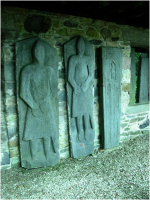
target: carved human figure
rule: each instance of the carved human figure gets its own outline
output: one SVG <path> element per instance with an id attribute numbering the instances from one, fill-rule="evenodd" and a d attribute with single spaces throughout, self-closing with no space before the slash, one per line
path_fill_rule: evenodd
<path id="1" fill-rule="evenodd" d="M 85 49 L 85 45 L 84 40 L 80 37 L 77 44 L 77 51 L 78 55 L 74 55 L 70 57 L 69 62 L 68 76 L 68 80 L 71 85 L 73 88 L 73 95 L 71 109 L 71 116 L 72 118 L 76 118 L 77 129 L 78 133 L 78 139 L 81 141 L 88 138 L 89 134 L 89 130 L 90 126 L 93 130 L 94 128 L 93 111 L 92 105 L 93 107 L 92 96 L 92 88 L 91 90 L 92 85 L 90 83 L 93 78 L 92 67 L 91 69 L 90 61 L 90 57 L 84 55 Z M 84 124 L 82 123 L 84 120 Z"/>
<path id="2" fill-rule="evenodd" d="M 42 41 L 38 40 L 35 44 L 33 48 L 33 63 L 26 66 L 22 69 L 20 76 L 20 97 L 26 102 L 27 106 L 26 119 L 25 123 L 24 128 L 23 140 L 30 141 L 31 154 L 33 161 L 36 156 L 36 149 L 35 147 L 37 143 L 37 139 L 43 138 L 43 142 L 45 155 L 48 160 L 50 153 L 50 145 L 52 144 L 54 152 L 58 152 L 58 142 L 56 138 L 56 126 L 55 122 L 53 109 L 51 103 L 56 94 L 57 89 L 56 76 L 54 69 L 52 67 L 45 65 L 44 60 L 45 62 L 45 49 Z"/>

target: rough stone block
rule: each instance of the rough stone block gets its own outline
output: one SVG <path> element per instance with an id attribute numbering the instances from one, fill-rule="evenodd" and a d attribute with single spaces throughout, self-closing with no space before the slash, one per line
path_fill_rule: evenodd
<path id="1" fill-rule="evenodd" d="M 12 157 L 11 159 L 10 157 L 11 168 L 17 168 L 21 166 L 20 161 L 20 157 Z"/>
<path id="2" fill-rule="evenodd" d="M 5 100 L 5 105 L 8 106 L 15 106 L 16 104 L 16 97 L 14 96 L 9 97 L 7 96 Z"/>
<path id="3" fill-rule="evenodd" d="M 142 129 L 147 128 L 145 127 L 149 126 L 149 119 L 146 120 L 146 121 L 139 125 L 139 128 Z"/>
<path id="4" fill-rule="evenodd" d="M 18 157 L 19 155 L 19 147 L 13 147 L 13 149 L 10 149 L 10 158 L 14 157 Z"/>
<path id="5" fill-rule="evenodd" d="M 60 29 L 61 27 L 61 22 L 59 21 L 54 21 L 53 24 L 52 24 L 55 29 Z"/>
<path id="6" fill-rule="evenodd" d="M 95 45 L 99 45 L 103 42 L 100 40 L 92 40 L 88 41 Z"/>
<path id="7" fill-rule="evenodd" d="M 11 148 L 19 146 L 19 141 L 17 137 L 13 137 L 13 139 L 12 137 L 10 141 L 9 139 L 8 145 L 9 143 L 9 148 Z"/>
<path id="8" fill-rule="evenodd" d="M 128 49 L 123 49 L 123 57 L 130 57 L 131 49 L 130 48 Z"/>
<path id="9" fill-rule="evenodd" d="M 118 42 L 114 42 L 108 41 L 106 43 L 107 46 L 112 47 L 119 47 L 119 43 Z"/>
<path id="10" fill-rule="evenodd" d="M 111 31 L 110 30 L 106 28 L 102 28 L 100 31 L 100 33 L 104 39 L 105 40 L 111 37 Z"/>
<path id="11" fill-rule="evenodd" d="M 1 154 L 1 165 L 5 165 L 10 164 L 10 157 L 8 152 L 4 152 L 2 153 Z"/>
<path id="12" fill-rule="evenodd" d="M 64 25 L 65 26 L 73 28 L 77 28 L 78 26 L 78 24 L 77 23 L 73 23 L 69 21 L 66 21 L 63 23 Z"/>
<path id="13" fill-rule="evenodd" d="M 131 67 L 131 57 L 123 57 L 123 65 L 122 63 L 123 69 L 130 69 Z"/>
<path id="14" fill-rule="evenodd" d="M 73 36 L 82 35 L 80 36 L 85 36 L 85 31 L 77 29 L 72 29 L 69 31 L 69 35 Z"/>
<path id="15" fill-rule="evenodd" d="M 99 39 L 99 34 L 95 28 L 88 28 L 87 32 L 86 30 L 86 35 L 89 37 L 96 38 L 94 39 Z"/>
<path id="16" fill-rule="evenodd" d="M 130 83 L 131 73 L 130 69 L 125 69 L 127 70 L 122 70 L 122 82 L 125 82 Z"/>
<path id="17" fill-rule="evenodd" d="M 60 29 L 58 32 L 59 34 L 64 36 L 68 36 L 67 28 L 62 28 L 64 29 Z"/>
<path id="18" fill-rule="evenodd" d="M 59 94 L 59 102 L 64 101 L 66 101 L 66 91 L 61 91 Z"/>
<path id="19" fill-rule="evenodd" d="M 130 83 L 123 83 L 122 87 L 122 91 L 127 92 L 131 91 L 130 90 Z"/>
<path id="20" fill-rule="evenodd" d="M 40 16 L 32 15 L 34 16 L 29 16 L 27 17 L 25 22 L 24 23 L 25 30 L 29 32 L 34 32 L 38 34 L 41 33 L 45 33 L 50 29 L 51 25 L 51 21 L 50 17 L 44 16 Z"/>
<path id="21" fill-rule="evenodd" d="M 13 62 L 4 62 L 4 77 L 5 81 L 15 81 L 15 68 L 14 70 L 15 63 Z"/>
<path id="22" fill-rule="evenodd" d="M 19 135 L 18 131 L 18 127 L 17 126 L 11 127 L 13 126 L 8 126 L 7 128 L 8 132 L 8 136 L 9 140 L 15 136 L 18 136 Z"/>
<path id="23" fill-rule="evenodd" d="M 6 46 L 2 47 L 4 48 L 4 62 L 9 62 L 7 61 L 12 62 L 13 62 L 15 58 L 15 54 L 14 50 L 15 50 L 13 46 Z"/>
<path id="24" fill-rule="evenodd" d="M 7 131 L 6 127 L 2 126 L 1 127 L 1 143 L 3 146 L 3 143 L 7 142 L 8 138 Z"/>

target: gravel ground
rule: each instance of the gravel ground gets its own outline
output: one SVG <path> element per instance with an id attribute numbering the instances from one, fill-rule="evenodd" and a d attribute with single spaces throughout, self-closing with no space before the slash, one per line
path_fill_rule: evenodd
<path id="1" fill-rule="evenodd" d="M 91 156 L 86 157 L 83 159 L 70 159 L 61 160 L 60 165 L 43 169 L 39 169 L 27 170 L 22 168 L 5 170 L 1 172 L 1 199 L 99 199 L 149 199 L 149 135 L 142 135 L 122 144 L 119 148 L 112 151 L 97 151 Z"/>

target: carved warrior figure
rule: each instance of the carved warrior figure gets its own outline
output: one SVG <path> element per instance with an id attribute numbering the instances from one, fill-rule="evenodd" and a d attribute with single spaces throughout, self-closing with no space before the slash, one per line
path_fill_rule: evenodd
<path id="1" fill-rule="evenodd" d="M 85 139 L 87 140 L 89 136 L 89 127 L 93 129 L 94 129 L 93 110 L 92 106 L 93 106 L 92 98 L 89 98 L 94 94 L 90 93 L 92 92 L 90 83 L 93 78 L 92 67 L 91 69 L 90 61 L 90 57 L 84 55 L 85 49 L 85 45 L 84 40 L 80 37 L 77 44 L 77 51 L 78 55 L 74 55 L 70 57 L 69 63 L 68 78 L 69 83 L 72 85 L 73 89 L 73 98 L 71 110 L 71 117 L 76 119 L 77 126 L 78 136 L 79 141 L 83 141 Z M 82 121 L 82 117 L 84 121 L 84 125 L 83 127 Z"/>
<path id="2" fill-rule="evenodd" d="M 30 144 L 32 159 L 35 159 L 36 155 L 35 148 L 35 144 L 37 139 L 43 138 L 44 149 L 46 158 L 49 159 L 50 149 L 50 143 L 53 143 L 53 147 L 55 154 L 58 150 L 58 143 L 56 139 L 56 126 L 55 122 L 54 115 L 51 108 L 51 102 L 53 98 L 57 95 L 53 92 L 57 90 L 56 75 L 54 69 L 49 66 L 46 66 L 44 62 L 45 58 L 45 49 L 42 41 L 38 40 L 35 44 L 33 48 L 33 56 L 34 60 L 33 63 L 26 66 L 22 68 L 21 74 L 20 97 L 24 100 L 28 106 L 26 116 L 23 139 L 25 141 L 30 141 Z"/>

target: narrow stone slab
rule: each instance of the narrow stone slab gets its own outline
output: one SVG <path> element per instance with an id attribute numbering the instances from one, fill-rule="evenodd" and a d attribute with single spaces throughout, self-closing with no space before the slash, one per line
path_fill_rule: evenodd
<path id="1" fill-rule="evenodd" d="M 141 64 L 140 77 L 140 81 L 139 96 L 139 103 L 146 102 L 150 101 L 149 100 L 149 58 L 148 58 L 146 53 L 142 53 L 141 56 Z"/>
<path id="2" fill-rule="evenodd" d="M 19 119 L 19 131 L 20 145 L 21 163 L 22 167 L 30 169 L 31 168 L 45 167 L 48 166 L 55 165 L 59 163 L 59 147 L 58 114 L 58 69 L 56 52 L 54 50 L 49 44 L 42 40 L 37 37 L 29 39 L 23 40 L 16 43 L 16 70 L 17 92 L 17 100 Z"/>
<path id="3" fill-rule="evenodd" d="M 65 68 L 67 84 L 67 98 L 68 104 L 69 126 L 70 137 L 71 151 L 71 156 L 75 158 L 81 158 L 90 154 L 94 152 L 94 140 L 95 134 L 94 125 L 93 108 L 94 102 L 93 100 L 94 96 L 93 92 L 94 92 L 93 88 L 94 72 L 94 49 L 92 44 L 82 37 L 81 36 L 73 39 L 69 42 L 64 45 L 65 64 Z"/>
<path id="4" fill-rule="evenodd" d="M 133 47 L 131 50 L 131 75 L 130 90 L 130 104 L 134 104 L 135 102 L 135 97 L 136 93 L 135 95 L 136 91 L 136 71 L 135 56 L 135 50 Z"/>
<path id="5" fill-rule="evenodd" d="M 121 107 L 121 89 L 122 67 L 122 49 L 116 48 L 109 48 L 103 47 L 100 49 L 100 53 L 101 73 L 101 85 L 104 86 L 100 88 L 101 93 L 100 98 L 101 96 L 101 102 L 100 106 L 101 106 L 100 110 L 104 112 L 100 113 L 102 121 L 102 134 L 103 148 L 106 149 L 110 149 L 119 146 L 120 134 L 120 129 Z"/>

